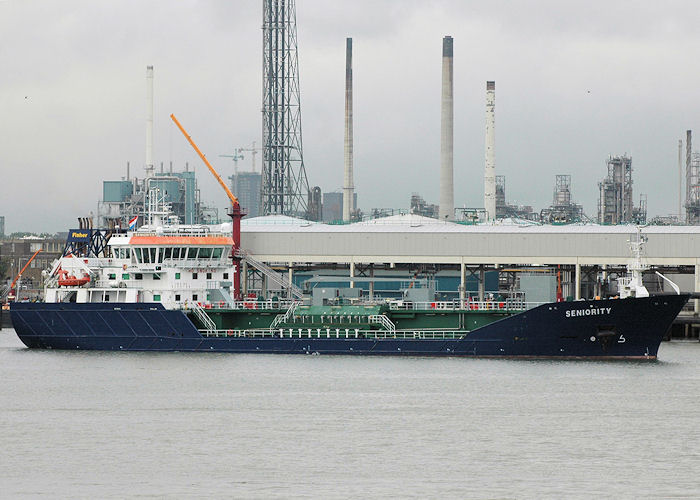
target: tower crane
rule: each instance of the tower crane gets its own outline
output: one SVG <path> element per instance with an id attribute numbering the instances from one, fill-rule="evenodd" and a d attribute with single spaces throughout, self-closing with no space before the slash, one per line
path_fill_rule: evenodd
<path id="1" fill-rule="evenodd" d="M 232 158 L 232 159 L 234 163 L 234 175 L 238 175 L 238 161 L 244 159 L 244 155 L 240 154 L 241 148 L 237 148 L 239 149 L 234 149 L 234 154 L 230 155 L 219 155 L 219 157 L 223 157 Z"/>
<path id="2" fill-rule="evenodd" d="M 227 154 L 218 156 L 223 157 L 231 158 L 234 162 L 234 175 L 238 175 L 238 161 L 244 159 L 245 157 L 244 153 L 250 153 L 252 157 L 252 170 L 254 173 L 256 169 L 255 156 L 262 150 L 255 147 L 257 141 L 253 141 L 250 147 L 245 147 L 235 148 L 232 155 Z"/>
<path id="3" fill-rule="evenodd" d="M 255 148 L 256 142 L 257 141 L 253 141 L 250 148 L 238 148 L 238 153 L 244 152 L 248 152 L 251 154 L 252 158 L 252 171 L 254 172 L 256 171 L 255 156 L 262 150 L 259 148 Z"/>

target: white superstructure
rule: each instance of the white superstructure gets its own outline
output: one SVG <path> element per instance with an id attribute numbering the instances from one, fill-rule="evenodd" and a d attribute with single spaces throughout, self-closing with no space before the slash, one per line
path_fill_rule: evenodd
<path id="1" fill-rule="evenodd" d="M 66 255 L 57 260 L 48 274 L 45 289 L 45 302 L 76 302 L 80 303 L 121 302 L 160 302 L 168 309 L 186 307 L 191 304 L 224 306 L 233 302 L 231 290 L 234 270 L 231 256 L 232 246 L 231 223 L 211 226 L 203 225 L 146 225 L 135 231 L 113 234 L 108 241 L 103 257 Z"/>

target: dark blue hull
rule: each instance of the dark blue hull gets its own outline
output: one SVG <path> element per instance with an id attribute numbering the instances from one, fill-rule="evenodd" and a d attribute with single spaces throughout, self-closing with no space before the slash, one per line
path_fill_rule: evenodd
<path id="1" fill-rule="evenodd" d="M 166 310 L 159 304 L 138 304 L 12 303 L 11 310 L 13 325 L 21 341 L 30 348 L 98 350 L 222 352 L 243 353 L 401 355 L 556 358 L 655 359 L 660 342 L 689 297 L 685 295 L 666 295 L 646 298 L 552 303 L 504 318 L 464 334 L 463 338 L 453 340 L 413 339 L 231 337 L 206 337 L 199 332 L 184 312 Z"/>

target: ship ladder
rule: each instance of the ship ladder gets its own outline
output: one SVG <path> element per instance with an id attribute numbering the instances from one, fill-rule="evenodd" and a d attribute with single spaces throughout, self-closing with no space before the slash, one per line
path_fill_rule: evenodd
<path id="1" fill-rule="evenodd" d="M 368 319 L 370 324 L 376 324 L 380 325 L 391 334 L 394 334 L 396 330 L 395 324 L 384 314 L 379 314 L 377 315 L 370 315 Z"/>
<path id="2" fill-rule="evenodd" d="M 195 314 L 202 324 L 203 324 L 208 335 L 213 335 L 216 330 L 216 326 L 212 319 L 208 315 L 198 303 L 194 302 L 192 309 Z"/>
<path id="3" fill-rule="evenodd" d="M 273 329 L 280 324 L 288 322 L 291 317 L 293 316 L 296 309 L 299 304 L 297 301 L 293 301 L 292 303 L 284 314 L 277 315 L 269 328 Z"/>

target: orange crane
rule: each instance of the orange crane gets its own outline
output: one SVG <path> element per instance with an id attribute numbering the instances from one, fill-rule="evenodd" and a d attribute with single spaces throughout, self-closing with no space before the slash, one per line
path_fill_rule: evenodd
<path id="1" fill-rule="evenodd" d="M 21 277 L 21 276 L 30 264 L 35 258 L 42 250 L 43 249 L 38 249 L 27 262 L 17 275 L 11 284 L 10 289 L 10 290 L 14 289 L 15 286 L 17 282 Z M 15 293 L 15 298 L 17 298 L 19 294 Z"/>
<path id="2" fill-rule="evenodd" d="M 232 209 L 229 215 L 232 219 L 232 233 L 233 241 L 232 256 L 234 264 L 233 282 L 234 292 L 234 297 L 236 300 L 240 299 L 240 263 L 241 259 L 239 255 L 241 234 L 240 227 L 241 218 L 245 215 L 241 210 L 237 197 L 233 194 L 217 172 L 191 138 L 184 128 L 172 113 L 170 117 L 203 161 L 225 191 L 232 205 Z"/>

